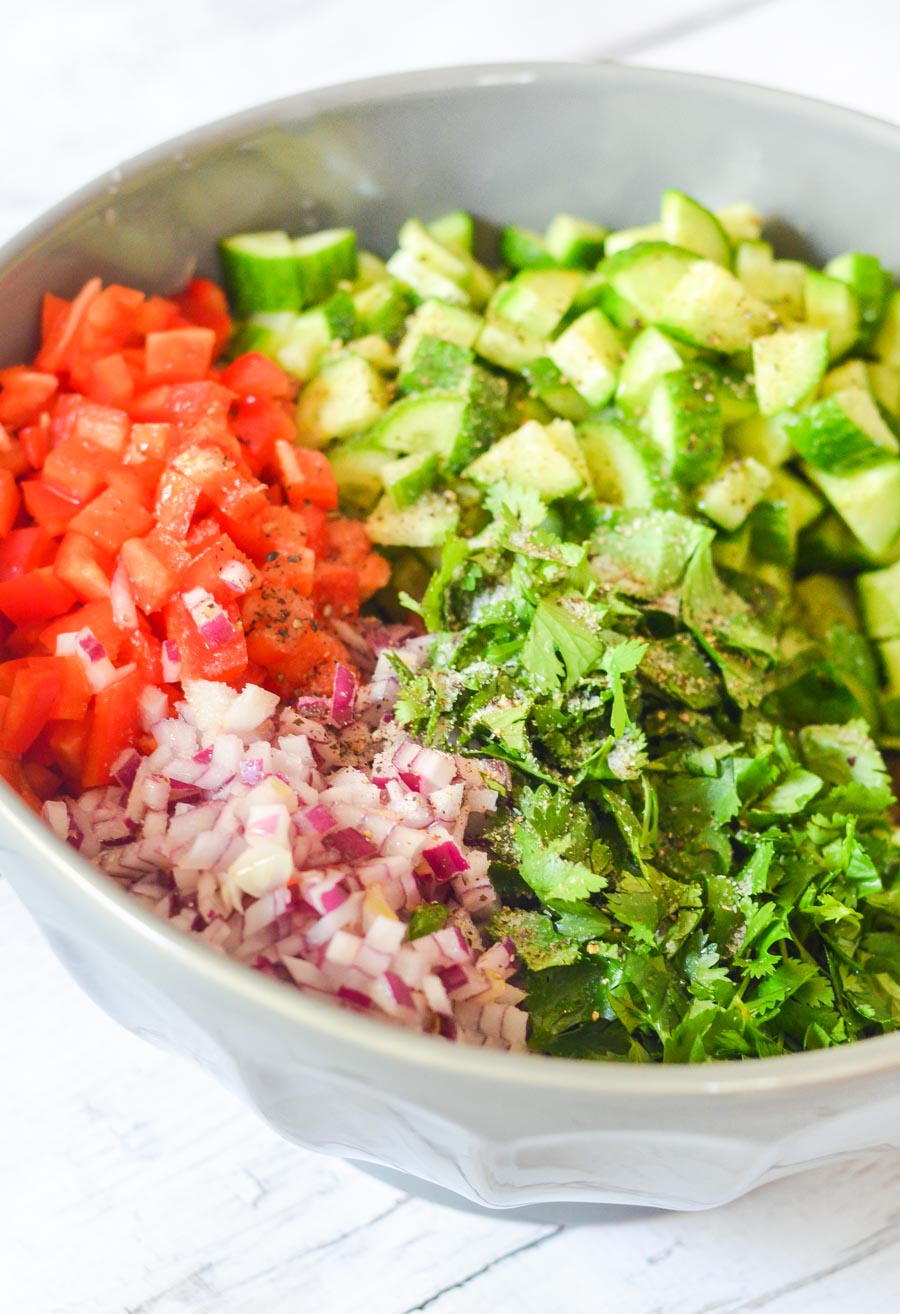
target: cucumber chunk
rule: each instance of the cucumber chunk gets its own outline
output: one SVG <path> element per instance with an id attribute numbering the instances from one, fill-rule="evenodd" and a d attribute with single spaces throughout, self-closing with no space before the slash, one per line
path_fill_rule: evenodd
<path id="1" fill-rule="evenodd" d="M 770 467 L 782 465 L 794 456 L 794 449 L 786 430 L 791 416 L 787 411 L 772 416 L 754 415 L 729 426 L 725 434 L 727 444 L 741 456 L 753 458 Z"/>
<path id="2" fill-rule="evenodd" d="M 522 373 L 537 398 L 556 414 L 576 423 L 586 419 L 592 408 L 566 378 L 559 366 L 547 356 L 542 356 L 523 365 Z"/>
<path id="3" fill-rule="evenodd" d="M 826 574 L 816 573 L 806 577 L 795 584 L 794 601 L 798 619 L 803 628 L 816 637 L 826 637 L 833 626 L 837 624 L 855 632 L 860 630 L 860 618 L 853 587 L 849 582 Z"/>
<path id="4" fill-rule="evenodd" d="M 900 290 L 894 290 L 889 295 L 883 314 L 881 324 L 872 344 L 873 354 L 884 363 L 900 369 Z"/>
<path id="5" fill-rule="evenodd" d="M 556 268 L 557 261 L 549 251 L 543 237 L 535 231 L 514 225 L 507 225 L 500 232 L 500 253 L 502 262 L 514 270 L 543 269 Z"/>
<path id="6" fill-rule="evenodd" d="M 462 210 L 454 210 L 438 217 L 427 225 L 430 235 L 443 246 L 457 247 L 471 255 L 474 243 L 474 222 L 471 214 Z"/>
<path id="7" fill-rule="evenodd" d="M 272 231 L 234 235 L 219 243 L 219 253 L 230 304 L 237 318 L 247 318 L 254 314 L 284 311 L 298 311 L 301 307 L 301 296 L 292 241 L 286 232 Z"/>
<path id="8" fill-rule="evenodd" d="M 646 243 L 660 243 L 663 239 L 662 225 L 657 222 L 619 230 L 609 233 L 605 241 L 604 248 L 607 256 L 613 256 L 636 245 Z"/>
<path id="9" fill-rule="evenodd" d="M 871 397 L 861 389 L 849 388 L 822 399 L 786 420 L 785 429 L 796 451 L 813 467 L 830 474 L 848 474 L 888 459 L 897 449 L 897 440 L 884 423 Z"/>
<path id="10" fill-rule="evenodd" d="M 589 406 L 595 408 L 602 406 L 611 398 L 615 390 L 623 352 L 621 339 L 613 326 L 598 308 L 585 313 L 572 323 L 549 347 L 548 356 Z"/>
<path id="11" fill-rule="evenodd" d="M 758 240 L 746 240 L 738 245 L 735 255 L 735 273 L 749 292 L 772 308 L 784 323 L 804 319 L 805 305 L 806 266 L 797 261 L 775 259 L 771 244 Z"/>
<path id="12" fill-rule="evenodd" d="M 893 547 L 900 531 L 900 460 L 888 456 L 882 463 L 847 474 L 833 474 L 808 465 L 804 467 L 809 477 L 825 496 L 868 553 L 880 556 Z"/>
<path id="13" fill-rule="evenodd" d="M 637 325 L 653 324 L 661 319 L 666 302 L 689 268 L 699 261 L 693 253 L 659 242 L 640 242 L 605 258 L 598 267 L 597 273 L 615 292 L 622 306 L 618 322 L 625 323 L 622 313 Z"/>
<path id="14" fill-rule="evenodd" d="M 857 342 L 860 333 L 861 319 L 859 302 L 853 289 L 841 280 L 812 269 L 806 269 L 804 295 L 807 321 L 810 325 L 827 329 L 829 334 L 829 354 L 831 361 L 840 358 Z"/>
<path id="15" fill-rule="evenodd" d="M 407 318 L 413 310 L 413 302 L 408 290 L 391 277 L 373 284 L 354 295 L 353 300 L 356 313 L 365 332 L 381 335 L 395 346 L 402 336 Z"/>
<path id="16" fill-rule="evenodd" d="M 417 394 L 394 403 L 386 412 L 372 435 L 384 450 L 397 454 L 436 453 L 445 464 L 453 459 L 461 444 L 465 443 L 466 400 L 463 396 L 444 392 Z"/>
<path id="17" fill-rule="evenodd" d="M 759 239 L 762 229 L 762 219 L 755 206 L 747 202 L 739 202 L 715 211 L 715 216 L 732 245 L 736 245 L 740 242 Z"/>
<path id="18" fill-rule="evenodd" d="M 646 437 L 634 430 L 606 421 L 591 421 L 580 426 L 578 433 L 581 448 L 589 470 L 591 483 L 598 499 L 616 505 L 635 508 L 651 507 L 676 508 L 679 498 L 670 480 L 662 478 L 660 455 Z"/>
<path id="19" fill-rule="evenodd" d="M 723 529 L 730 532 L 739 528 L 754 508 L 761 500 L 772 483 L 772 474 L 765 466 L 751 458 L 738 458 L 726 463 L 712 480 L 698 489 L 696 505 L 701 512 Z"/>
<path id="20" fill-rule="evenodd" d="M 723 456 L 723 427 L 718 402 L 702 381 L 683 371 L 665 374 L 657 383 L 651 396 L 648 409 L 649 435 L 662 456 L 664 471 L 689 488 L 702 483 L 715 473 Z"/>
<path id="21" fill-rule="evenodd" d="M 890 276 L 875 255 L 852 252 L 835 257 L 825 265 L 824 273 L 847 284 L 855 294 L 859 310 L 860 322 L 860 341 L 866 346 L 875 335 L 882 317 L 891 288 Z"/>
<path id="22" fill-rule="evenodd" d="M 749 348 L 754 339 L 773 330 L 778 323 L 771 309 L 749 293 L 729 271 L 709 261 L 698 260 L 691 264 L 665 297 L 658 315 L 658 325 L 673 336 L 717 353 L 730 354 Z"/>
<path id="23" fill-rule="evenodd" d="M 415 350 L 403 366 L 397 380 L 398 391 L 408 394 L 429 391 L 434 389 L 455 390 L 461 386 L 473 361 L 473 352 L 452 342 L 426 334 L 418 340 Z"/>
<path id="24" fill-rule="evenodd" d="M 384 495 L 366 521 L 366 529 L 373 542 L 381 545 L 423 548 L 442 546 L 459 524 L 459 506 L 453 498 L 444 493 L 426 492 L 412 505 L 399 508 L 388 493 Z"/>
<path id="25" fill-rule="evenodd" d="M 884 569 L 860 574 L 856 581 L 865 630 L 872 639 L 881 640 L 900 638 L 900 562 Z"/>
<path id="26" fill-rule="evenodd" d="M 308 307 L 330 296 L 340 282 L 356 279 L 358 268 L 355 231 L 348 228 L 337 228 L 313 233 L 294 239 L 292 245 L 301 306 Z"/>
<path id="27" fill-rule="evenodd" d="M 546 249 L 559 265 L 566 268 L 593 269 L 602 256 L 604 243 L 608 230 L 590 222 L 562 212 L 553 217 L 545 230 L 544 241 Z"/>
<path id="28" fill-rule="evenodd" d="M 765 416 L 773 415 L 782 410 L 801 405 L 813 397 L 825 373 L 828 361 L 828 332 L 823 329 L 799 327 L 789 330 L 781 330 L 753 341 L 752 354 L 756 394 L 760 412 Z"/>
<path id="29" fill-rule="evenodd" d="M 517 430 L 502 438 L 470 464 L 465 472 L 466 477 L 483 486 L 488 486 L 500 480 L 516 483 L 532 488 L 549 501 L 579 493 L 584 486 L 585 478 L 578 458 L 561 450 L 559 440 L 554 441 L 552 427 L 529 420 Z"/>
<path id="30" fill-rule="evenodd" d="M 387 451 L 366 433 L 335 445 L 329 450 L 328 458 L 337 483 L 342 504 L 350 511 L 357 514 L 366 514 L 373 508 L 383 490 L 383 471 L 395 458 L 394 453 Z"/>
<path id="31" fill-rule="evenodd" d="M 419 304 L 407 321 L 406 332 L 398 349 L 398 358 L 403 366 L 412 358 L 421 339 L 425 337 L 437 338 L 466 349 L 473 347 L 483 326 L 483 319 L 471 310 L 448 304 L 438 299 L 426 299 Z"/>
<path id="32" fill-rule="evenodd" d="M 661 207 L 661 225 L 665 240 L 674 246 L 682 248 L 717 264 L 730 268 L 732 255 L 730 242 L 719 220 L 696 200 L 677 190 L 669 189 L 663 193 Z"/>
<path id="33" fill-rule="evenodd" d="M 386 384 L 377 370 L 361 356 L 347 353 L 328 361 L 300 394 L 295 413 L 298 430 L 298 441 L 304 446 L 323 447 L 336 438 L 344 438 L 368 429 L 379 419 L 386 408 L 389 400 Z"/>
<path id="34" fill-rule="evenodd" d="M 624 409 L 637 414 L 645 409 L 656 382 L 665 374 L 682 368 L 684 361 L 681 347 L 655 327 L 648 327 L 641 331 L 632 342 L 621 368 L 616 393 L 616 402 Z"/>
<path id="35" fill-rule="evenodd" d="M 437 454 L 432 452 L 420 452 L 397 458 L 386 463 L 380 471 L 382 481 L 387 492 L 398 509 L 402 510 L 415 504 L 424 494 L 432 489 L 439 478 L 440 464 Z"/>
<path id="36" fill-rule="evenodd" d="M 491 299 L 487 313 L 490 320 L 501 320 L 514 326 L 528 336 L 544 339 L 554 332 L 572 303 L 581 285 L 583 277 L 579 272 L 571 270 L 526 270 L 515 277 L 511 282 L 500 286 Z"/>

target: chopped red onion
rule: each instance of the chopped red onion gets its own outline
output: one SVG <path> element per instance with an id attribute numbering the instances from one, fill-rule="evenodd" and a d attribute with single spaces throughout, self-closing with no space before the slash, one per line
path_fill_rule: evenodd
<path id="1" fill-rule="evenodd" d="M 162 645 L 161 661 L 162 667 L 162 678 L 165 683 L 175 683 L 180 680 L 182 669 L 182 662 L 180 649 L 177 643 L 171 640 L 165 640 Z"/>
<path id="2" fill-rule="evenodd" d="M 423 851 L 422 856 L 428 864 L 437 881 L 448 881 L 460 872 L 468 870 L 469 864 L 453 841 L 448 840 L 437 846 Z"/>
<path id="3" fill-rule="evenodd" d="M 330 711 L 330 717 L 332 724 L 338 727 L 348 725 L 354 718 L 354 707 L 357 685 L 356 676 L 345 666 L 337 662 L 335 670 L 334 683 Z"/>
<path id="4" fill-rule="evenodd" d="M 118 560 L 110 582 L 110 603 L 115 624 L 122 629 L 133 630 L 138 626 L 137 610 L 132 591 L 130 579 L 122 561 Z"/>

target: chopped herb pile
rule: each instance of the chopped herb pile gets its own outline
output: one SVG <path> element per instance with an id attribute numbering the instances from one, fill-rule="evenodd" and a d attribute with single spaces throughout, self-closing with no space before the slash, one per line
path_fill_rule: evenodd
<path id="1" fill-rule="evenodd" d="M 513 770 L 510 796 L 486 838 L 493 858 L 492 876 L 505 902 L 491 929 L 514 939 L 523 962 L 533 1049 L 575 1057 L 681 1061 L 751 1056 L 827 1046 L 890 1029 L 900 1021 L 900 854 L 888 815 L 894 801 L 890 779 L 859 708 L 858 636 L 836 623 L 787 662 L 778 639 L 787 628 L 777 592 L 746 576 L 725 577 L 712 562 L 713 530 L 671 511 L 599 508 L 557 504 L 552 517 L 535 491 L 499 483 L 489 496 L 493 519 L 477 537 L 450 539 L 420 609 L 436 641 L 428 666 L 413 673 L 397 660 L 402 690 L 396 713 L 412 732 L 435 746 L 502 757 Z M 820 712 L 842 717 L 822 724 Z"/>

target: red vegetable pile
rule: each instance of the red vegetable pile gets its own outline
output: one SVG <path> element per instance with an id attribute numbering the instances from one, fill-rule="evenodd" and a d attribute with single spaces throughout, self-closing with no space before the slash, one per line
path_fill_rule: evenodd
<path id="1" fill-rule="evenodd" d="M 0 771 L 34 807 L 63 790 L 73 794 L 110 783 L 112 765 L 126 747 L 154 748 L 140 717 L 141 694 L 150 686 L 163 689 L 170 712 L 185 680 L 225 681 L 238 690 L 248 682 L 278 693 L 330 693 L 338 663 L 352 672 L 355 660 L 337 631 L 388 578 L 388 564 L 373 551 L 362 526 L 337 515 L 337 488 L 325 457 L 294 446 L 293 382 L 274 362 L 250 352 L 221 369 L 215 364 L 232 328 L 224 296 L 214 284 L 198 278 L 172 300 L 93 280 L 70 303 L 48 294 L 43 307 L 42 344 L 33 364 L 0 370 L 0 637 L 6 658 L 0 665 Z"/>

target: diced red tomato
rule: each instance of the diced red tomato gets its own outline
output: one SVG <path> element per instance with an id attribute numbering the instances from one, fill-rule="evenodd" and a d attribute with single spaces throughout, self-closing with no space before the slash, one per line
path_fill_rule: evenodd
<path id="1" fill-rule="evenodd" d="M 121 352 L 116 352 L 92 362 L 90 367 L 86 389 L 88 397 L 97 402 L 111 407 L 120 408 L 126 407 L 133 397 L 135 390 L 134 380 L 125 357 Z"/>
<path id="2" fill-rule="evenodd" d="M 85 502 L 92 498 L 106 483 L 111 470 L 116 468 L 118 463 L 115 454 L 90 442 L 69 438 L 51 450 L 43 463 L 42 479 L 63 495 L 79 502 Z"/>
<path id="3" fill-rule="evenodd" d="M 279 441 L 293 443 L 296 437 L 296 425 L 282 403 L 265 396 L 242 399 L 238 405 L 233 422 L 235 432 L 244 444 L 248 460 L 255 471 L 262 471 L 273 459 L 276 445 Z"/>
<path id="4" fill-rule="evenodd" d="M 338 490 L 337 483 L 328 460 L 322 452 L 295 446 L 280 440 L 275 443 L 274 460 L 279 479 L 286 492 L 290 505 L 297 510 L 304 510 L 307 503 L 326 511 L 338 509 Z"/>
<path id="5" fill-rule="evenodd" d="M 225 604 L 224 610 L 235 631 L 234 636 L 228 643 L 218 647 L 210 647 L 205 641 L 180 595 L 175 595 L 165 609 L 166 636 L 178 645 L 182 662 L 182 678 L 230 681 L 239 678 L 247 666 L 248 656 L 242 621 L 235 603 Z"/>
<path id="6" fill-rule="evenodd" d="M 0 538 L 5 537 L 10 531 L 15 523 L 22 501 L 14 474 L 8 469 L 0 468 Z"/>
<path id="7" fill-rule="evenodd" d="M 203 381 L 158 385 L 136 396 L 129 409 L 132 419 L 140 421 L 180 423 L 205 419 L 211 419 L 226 427 L 233 394 L 214 381 Z"/>
<path id="8" fill-rule="evenodd" d="M 53 568 L 58 578 L 70 588 L 80 600 L 85 602 L 101 600 L 110 596 L 110 579 L 113 569 L 113 557 L 84 535 L 70 531 L 66 533 L 60 542 Z"/>
<path id="9" fill-rule="evenodd" d="M 215 348 L 215 333 L 211 328 L 187 327 L 148 333 L 145 344 L 145 366 L 148 383 L 201 381 L 205 379 L 212 365 Z"/>
<path id="10" fill-rule="evenodd" d="M 136 670 L 107 687 L 95 696 L 90 730 L 85 748 L 83 767 L 81 777 L 83 787 L 87 788 L 108 783 L 111 778 L 111 766 L 123 750 L 133 745 L 141 733 L 139 697 L 147 682 L 142 671 Z"/>
<path id="11" fill-rule="evenodd" d="M 23 626 L 43 624 L 67 611 L 76 601 L 75 595 L 70 588 L 57 578 L 51 566 L 44 566 L 0 582 L 0 611 L 17 625 Z"/>
<path id="12" fill-rule="evenodd" d="M 29 748 L 52 716 L 58 704 L 62 685 L 62 673 L 52 658 L 46 664 L 24 665 L 17 671 L 12 685 L 0 735 L 0 748 L 3 752 L 21 754 Z"/>
<path id="13" fill-rule="evenodd" d="M 186 592 L 195 587 L 203 587 L 223 604 L 237 600 L 235 590 L 222 577 L 221 572 L 225 567 L 238 563 L 249 569 L 252 582 L 257 574 L 251 561 L 241 552 L 227 535 L 219 532 L 214 540 L 202 548 L 185 568 L 179 581 L 180 591 Z"/>
<path id="14" fill-rule="evenodd" d="M 158 537 L 155 543 L 144 537 L 134 537 L 125 541 L 121 548 L 120 558 L 128 575 L 136 605 L 147 615 L 160 611 L 168 601 L 177 587 L 179 580 L 179 571 L 173 564 L 168 554 L 159 550 L 162 545 Z"/>
<path id="15" fill-rule="evenodd" d="M 257 398 L 269 398 L 275 400 L 290 400 L 296 391 L 296 386 L 286 372 L 274 361 L 258 352 L 248 352 L 239 356 L 227 366 L 220 376 L 220 383 L 242 399 Z"/>
<path id="16" fill-rule="evenodd" d="M 82 504 L 65 496 L 50 485 L 40 480 L 32 480 L 21 483 L 20 487 L 27 511 L 34 521 L 54 537 L 62 535 L 72 519 L 80 510 Z"/>
<path id="17" fill-rule="evenodd" d="M 38 637 L 40 644 L 49 654 L 55 654 L 57 637 L 64 633 L 75 633 L 87 627 L 105 648 L 107 655 L 114 664 L 117 660 L 126 633 L 115 623 L 110 602 L 104 599 L 82 605 L 42 629 Z"/>
<path id="18" fill-rule="evenodd" d="M 100 278 L 93 278 L 87 282 L 72 302 L 63 311 L 61 307 L 54 308 L 57 313 L 47 317 L 49 321 L 42 345 L 34 363 L 39 370 L 56 371 L 63 367 L 67 350 L 79 327 L 92 301 L 99 295 L 102 286 Z"/>
<path id="19" fill-rule="evenodd" d="M 208 279 L 194 278 L 180 295 L 176 297 L 175 301 L 183 316 L 192 323 L 213 329 L 216 336 L 216 352 L 222 351 L 227 344 L 232 332 L 232 323 L 226 299 L 221 289 Z"/>
<path id="20" fill-rule="evenodd" d="M 187 536 L 201 493 L 201 487 L 178 469 L 167 468 L 159 482 L 156 496 L 155 513 L 157 523 L 174 535 L 183 538 Z"/>
<path id="21" fill-rule="evenodd" d="M 0 582 L 10 579 L 47 564 L 52 560 L 55 546 L 49 534 L 39 526 L 29 526 L 12 530 L 0 543 Z"/>
<path id="22" fill-rule="evenodd" d="M 34 421 L 56 392 L 58 387 L 58 381 L 54 374 L 33 369 L 23 366 L 15 366 L 0 370 L 0 423 L 14 429 Z"/>
<path id="23" fill-rule="evenodd" d="M 105 551 L 115 554 L 127 539 L 146 535 L 154 525 L 153 514 L 133 498 L 133 490 L 117 484 L 106 489 L 75 515 L 69 523 L 70 530 L 89 538 Z"/>

